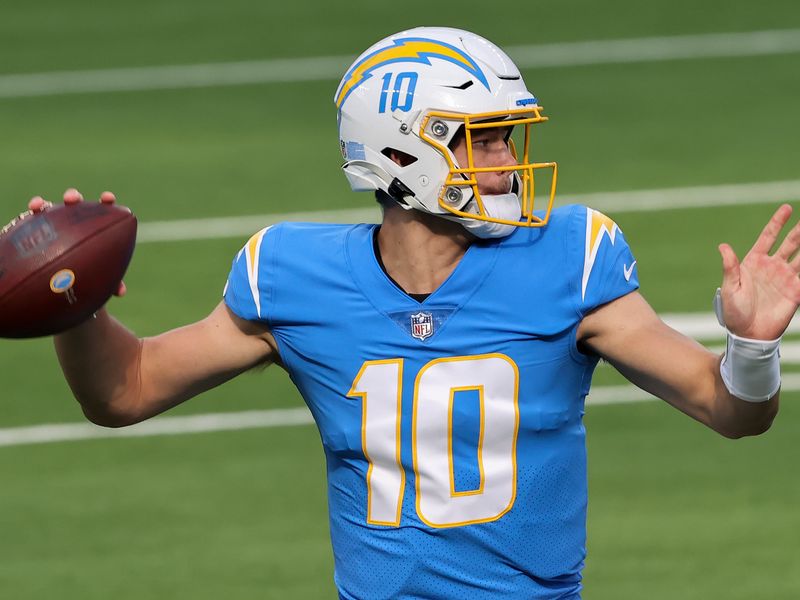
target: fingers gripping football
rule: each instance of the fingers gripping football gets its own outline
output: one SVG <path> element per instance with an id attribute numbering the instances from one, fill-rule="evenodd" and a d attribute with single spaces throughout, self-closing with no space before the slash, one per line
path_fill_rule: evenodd
<path id="1" fill-rule="evenodd" d="M 19 338 L 53 335 L 74 327 L 88 319 L 107 302 L 110 296 L 124 294 L 125 286 L 121 282 L 134 250 L 136 238 L 136 218 L 128 208 L 115 205 L 115 196 L 108 192 L 103 194 L 100 202 L 83 202 L 80 192 L 71 188 L 64 195 L 64 204 L 55 205 L 38 196 L 31 199 L 27 211 L 0 230 L 0 337 Z"/>
<path id="2" fill-rule="evenodd" d="M 52 206 L 52 203 L 46 201 L 40 196 L 35 196 L 29 201 L 28 206 L 29 211 L 33 213 L 39 213 Z"/>
<path id="3" fill-rule="evenodd" d="M 42 212 L 48 208 L 50 208 L 54 205 L 40 196 L 35 196 L 28 202 L 28 210 L 35 214 Z M 65 205 L 74 205 L 84 200 L 83 195 L 75 188 L 68 188 L 63 195 L 63 200 Z M 105 205 L 113 205 L 116 201 L 116 195 L 109 191 L 104 191 L 100 196 L 100 202 Z M 114 295 L 118 297 L 124 296 L 127 292 L 127 288 L 124 281 L 120 281 L 119 285 Z"/>

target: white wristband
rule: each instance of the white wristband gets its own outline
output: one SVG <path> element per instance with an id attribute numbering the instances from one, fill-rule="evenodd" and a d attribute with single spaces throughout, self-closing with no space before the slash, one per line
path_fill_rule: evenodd
<path id="1" fill-rule="evenodd" d="M 770 399 L 779 389 L 781 385 L 779 351 L 780 338 L 768 341 L 747 339 L 740 337 L 728 332 L 727 339 L 727 350 L 721 362 L 720 370 L 723 381 L 731 394 L 743 400 L 750 402 L 764 402 Z"/>
<path id="2" fill-rule="evenodd" d="M 773 340 L 754 340 L 737 336 L 728 331 L 723 318 L 721 292 L 718 287 L 714 299 L 714 308 L 718 321 L 727 331 L 727 349 L 720 366 L 720 372 L 724 383 L 731 394 L 747 402 L 766 402 L 779 390 L 781 384 L 780 373 L 780 357 L 779 346 L 781 338 Z"/>

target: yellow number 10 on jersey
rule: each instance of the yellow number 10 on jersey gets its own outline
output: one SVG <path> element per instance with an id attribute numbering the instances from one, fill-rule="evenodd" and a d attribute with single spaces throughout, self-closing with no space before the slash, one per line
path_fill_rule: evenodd
<path id="1" fill-rule="evenodd" d="M 413 397 L 412 452 L 416 486 L 416 510 L 420 519 L 431 527 L 451 527 L 496 520 L 511 509 L 516 495 L 516 444 L 519 420 L 518 396 L 519 376 L 517 365 L 508 357 L 501 354 L 434 359 L 423 366 L 416 376 Z M 369 465 L 366 477 L 368 493 L 367 522 L 375 525 L 399 526 L 406 475 L 401 462 L 401 418 L 403 358 L 364 362 L 347 395 L 362 398 L 362 448 Z M 456 391 L 477 390 L 480 402 L 480 428 L 477 452 L 480 484 L 476 490 L 455 491 L 453 453 L 453 405 Z"/>

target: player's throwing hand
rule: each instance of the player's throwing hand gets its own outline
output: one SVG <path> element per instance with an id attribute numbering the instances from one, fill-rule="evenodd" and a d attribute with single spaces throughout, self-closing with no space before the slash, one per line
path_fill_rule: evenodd
<path id="1" fill-rule="evenodd" d="M 51 202 L 46 201 L 42 196 L 35 196 L 28 202 L 28 208 L 31 212 L 36 213 L 43 212 L 46 208 L 54 206 Z M 69 188 L 64 192 L 63 197 L 64 204 L 69 205 L 73 205 L 83 201 L 83 196 L 76 188 Z M 104 191 L 100 197 L 100 202 L 108 205 L 112 205 L 116 202 L 116 197 L 111 191 Z M 125 283 L 121 281 L 115 295 L 121 297 L 125 295 L 127 290 Z"/>

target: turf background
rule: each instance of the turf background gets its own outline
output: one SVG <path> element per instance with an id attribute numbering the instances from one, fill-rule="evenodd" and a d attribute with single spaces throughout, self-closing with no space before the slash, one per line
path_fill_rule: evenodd
<path id="1" fill-rule="evenodd" d="M 325 505 L 324 468 L 317 433 L 308 426 L 135 440 L 93 441 L 0 449 L 0 595 L 17 598 L 317 598 L 334 597 Z M 64 188 L 75 185 L 91 197 L 110 187 L 143 221 L 367 206 L 371 198 L 350 193 L 340 172 L 332 97 L 338 73 L 330 81 L 0 100 L 0 222 L 13 217 L 35 193 L 57 200 Z M 797 598 L 800 594 L 798 482 L 791 474 L 799 435 L 797 393 L 786 394 L 781 416 L 766 437 L 732 442 L 720 439 L 664 405 L 644 404 L 590 408 L 587 415 L 591 494 L 585 598 Z M 0 23 L 0 74 L 325 55 L 354 55 L 386 33 L 425 22 L 472 28 L 503 45 L 800 27 L 797 2 L 588 1 L 524 5 L 505 13 L 473 0 L 449 7 L 413 0 L 402 5 L 360 1 L 336 7 L 317 1 L 268 3 L 167 0 L 95 2 L 45 0 L 5 5 Z M 535 153 L 541 159 L 560 161 L 559 203 L 576 193 L 797 179 L 796 99 L 800 91 L 800 55 L 527 70 L 524 75 L 552 120 L 536 129 Z M 637 255 L 644 295 L 660 312 L 706 311 L 720 276 L 716 244 L 729 240 L 742 255 L 774 207 L 766 205 L 614 214 Z M 129 296 L 111 303 L 111 311 L 142 336 L 204 317 L 218 300 L 232 256 L 244 239 L 141 244 L 128 274 Z M 46 340 L 0 343 L 0 427 L 81 420 Z M 244 376 L 175 410 L 184 413 L 295 406 L 301 401 L 277 368 Z M 599 383 L 620 383 L 608 370 L 600 370 Z"/>

